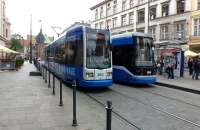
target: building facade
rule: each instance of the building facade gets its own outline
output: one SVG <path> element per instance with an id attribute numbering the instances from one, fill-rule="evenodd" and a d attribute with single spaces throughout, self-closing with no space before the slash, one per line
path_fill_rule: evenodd
<path id="1" fill-rule="evenodd" d="M 197 53 L 200 53 L 200 0 L 195 0 L 197 1 L 193 0 L 195 1 L 192 0 L 192 10 L 190 14 L 189 27 L 189 46 L 190 50 L 191 50 Z"/>
<path id="2" fill-rule="evenodd" d="M 189 37 L 188 31 L 190 26 L 188 26 L 190 17 L 190 13 L 192 9 L 192 1 L 198 1 L 196 0 L 105 0 L 100 3 L 92 7 L 91 6 L 92 14 L 92 27 L 99 28 L 109 28 L 111 32 L 111 35 L 121 34 L 127 32 L 134 32 L 134 31 L 147 33 L 151 35 L 154 39 L 155 44 L 157 48 L 165 48 L 176 47 L 180 48 L 181 45 L 188 43 Z"/>
<path id="3" fill-rule="evenodd" d="M 10 23 L 7 17 L 6 16 L 6 11 L 5 13 L 6 7 L 5 0 L 0 0 L 0 45 L 6 46 L 7 45 L 9 40 L 10 40 L 11 35 L 10 34 Z"/>

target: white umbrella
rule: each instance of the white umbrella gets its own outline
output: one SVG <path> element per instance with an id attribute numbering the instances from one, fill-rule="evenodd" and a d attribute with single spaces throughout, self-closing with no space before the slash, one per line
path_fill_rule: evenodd
<path id="1" fill-rule="evenodd" d="M 194 57 L 198 55 L 198 54 L 190 50 L 188 50 L 184 52 L 184 53 L 185 56 L 189 56 Z"/>

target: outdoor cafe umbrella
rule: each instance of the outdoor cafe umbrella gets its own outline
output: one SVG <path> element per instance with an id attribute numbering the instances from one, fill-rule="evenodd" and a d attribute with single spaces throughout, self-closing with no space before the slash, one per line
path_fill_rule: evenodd
<path id="1" fill-rule="evenodd" d="M 198 54 L 190 50 L 188 50 L 184 52 L 184 53 L 185 56 L 189 56 L 194 57 L 198 55 Z"/>

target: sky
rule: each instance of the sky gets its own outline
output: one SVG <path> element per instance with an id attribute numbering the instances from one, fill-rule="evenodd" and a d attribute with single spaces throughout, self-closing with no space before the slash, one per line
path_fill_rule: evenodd
<path id="1" fill-rule="evenodd" d="M 69 26 L 75 22 L 84 20 L 85 21 L 91 20 L 92 13 L 90 9 L 90 7 L 91 7 L 98 3 L 102 1 L 103 0 L 6 0 L 6 14 L 9 19 L 11 23 L 11 32 L 12 34 L 17 33 L 25 37 L 28 34 L 30 34 L 30 28 L 31 14 L 32 16 L 32 29 L 33 35 L 35 35 L 39 33 L 41 25 L 42 25 L 43 33 L 48 35 L 51 36 L 56 36 L 56 34 L 51 27 L 52 26 L 58 26 L 62 28 L 63 29 Z M 57 33 L 58 32 L 62 30 L 56 29 Z"/>

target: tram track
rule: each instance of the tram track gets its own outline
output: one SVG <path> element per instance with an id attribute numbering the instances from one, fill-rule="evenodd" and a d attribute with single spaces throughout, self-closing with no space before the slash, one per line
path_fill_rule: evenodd
<path id="1" fill-rule="evenodd" d="M 135 102 L 137 102 L 144 105 L 145 106 L 147 106 L 153 109 L 154 110 L 158 111 L 163 115 L 170 117 L 172 117 L 176 119 L 184 122 L 197 127 L 200 128 L 200 124 L 197 123 L 191 120 L 181 116 L 178 115 L 180 114 L 170 112 L 163 109 L 163 108 L 153 104 L 149 102 L 147 103 L 135 97 L 133 97 L 118 91 L 111 88 L 108 89 L 108 90 L 110 94 L 110 95 L 114 95 L 112 93 L 118 94 L 119 95 L 123 97 L 131 100 Z M 117 110 L 114 107 L 113 112 L 114 116 L 115 115 L 124 121 L 128 124 L 135 128 L 138 128 L 136 129 L 141 130 L 141 128 L 136 125 L 136 124 L 129 120 L 125 117 L 120 114 L 120 110 L 115 111 Z M 102 102 L 106 102 L 105 101 L 99 100 L 98 97 L 95 97 L 95 94 L 84 93 L 88 96 L 88 97 L 92 99 L 96 102 L 102 105 L 102 107 L 103 107 L 107 106 Z M 149 93 L 166 98 L 171 99 L 169 100 L 173 100 L 175 99 L 159 94 L 158 94 L 151 92 L 140 90 L 144 92 Z M 188 105 L 192 105 L 199 108 L 200 106 L 191 104 L 180 100 L 175 100 L 178 101 L 182 103 L 184 103 Z"/>
<path id="2" fill-rule="evenodd" d="M 149 102 L 149 104 L 139 100 L 140 99 L 137 99 L 133 97 L 131 97 L 122 93 L 112 89 L 112 91 L 122 96 L 131 99 L 129 100 L 133 100 L 142 104 L 146 106 L 148 106 L 158 111 L 159 111 L 168 116 L 170 116 L 183 121 L 198 127 L 200 128 L 200 124 L 194 122 L 188 119 L 184 118 L 180 116 L 177 115 L 179 114 L 175 114 L 167 111 L 163 109 L 156 105 L 150 104 Z"/>
<path id="3" fill-rule="evenodd" d="M 134 89 L 136 89 L 143 92 L 154 95 L 162 97 L 168 99 L 175 101 L 177 101 L 185 104 L 199 108 L 200 108 L 200 105 L 196 105 L 182 100 L 175 98 L 167 96 L 153 92 L 152 92 L 145 90 L 137 88 Z M 148 85 L 151 87 L 155 87 L 155 85 Z M 159 84 L 159 86 L 160 86 L 160 85 Z"/>
<path id="4" fill-rule="evenodd" d="M 124 122 L 130 126 L 137 129 L 138 130 L 143 130 L 140 128 L 136 125 L 124 117 L 116 111 L 114 110 L 112 110 L 112 112 L 116 117 Z M 106 106 L 107 105 L 103 103 L 93 96 L 85 92 L 83 93 L 86 95 L 91 99 L 100 105 L 105 108 Z"/>

